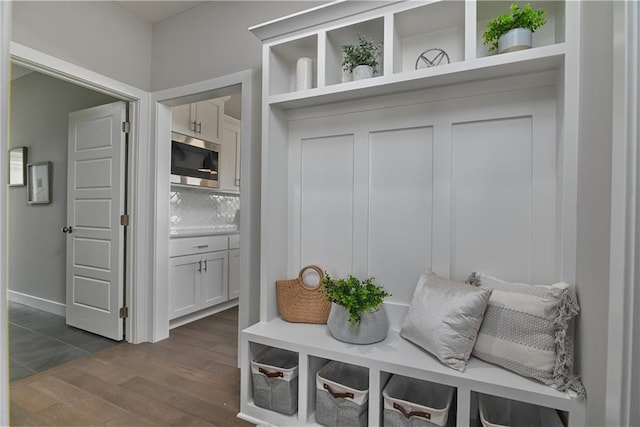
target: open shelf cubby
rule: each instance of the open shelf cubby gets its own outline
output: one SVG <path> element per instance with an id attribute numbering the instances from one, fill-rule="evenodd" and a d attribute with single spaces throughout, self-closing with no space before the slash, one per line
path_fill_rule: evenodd
<path id="1" fill-rule="evenodd" d="M 308 57 L 312 59 L 313 63 L 313 87 L 317 87 L 318 38 L 316 34 L 282 43 L 272 46 L 270 50 L 269 67 L 269 74 L 270 78 L 269 85 L 270 94 L 274 95 L 292 92 L 296 92 L 296 68 L 298 59 L 302 57 Z"/>
<path id="2" fill-rule="evenodd" d="M 477 1 L 477 12 L 476 57 L 480 58 L 496 54 L 496 52 L 489 52 L 489 45 L 483 44 L 483 36 L 488 22 L 502 14 L 509 13 L 510 4 L 515 3 L 522 7 L 529 2 L 533 9 L 539 9 L 545 11 L 546 24 L 533 33 L 532 42 L 532 48 L 557 44 L 565 42 L 565 1 L 499 1 L 488 0 L 488 1 Z"/>
<path id="3" fill-rule="evenodd" d="M 332 85 L 345 82 L 350 78 L 346 74 L 342 72 L 342 62 L 343 56 L 342 45 L 353 44 L 357 43 L 358 35 L 359 34 L 367 38 L 372 38 L 375 44 L 382 44 L 384 39 L 384 19 L 381 17 L 376 19 L 361 22 L 331 30 L 326 32 L 326 85 Z M 384 63 L 384 45 L 379 60 L 379 64 L 375 69 L 374 78 L 379 77 L 384 75 L 383 65 Z"/>
<path id="4" fill-rule="evenodd" d="M 465 60 L 465 3 L 458 1 L 443 1 L 396 13 L 394 17 L 394 25 L 393 40 L 394 46 L 393 73 L 400 73 L 424 68 L 428 65 L 423 61 L 417 61 L 420 54 L 431 49 L 441 49 L 446 52 L 449 61 L 442 61 L 440 66 Z M 432 50 L 427 56 L 430 60 L 438 53 Z"/>

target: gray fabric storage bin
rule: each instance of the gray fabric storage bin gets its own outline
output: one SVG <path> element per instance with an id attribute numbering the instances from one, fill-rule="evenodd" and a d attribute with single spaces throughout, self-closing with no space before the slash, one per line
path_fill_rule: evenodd
<path id="1" fill-rule="evenodd" d="M 449 411 L 453 399 L 454 387 L 428 382 L 413 378 L 395 375 L 388 382 L 383 391 L 384 408 L 383 415 L 383 426 L 388 427 L 417 427 L 440 426 L 446 425 Z"/>
<path id="2" fill-rule="evenodd" d="M 333 427 L 366 427 L 368 423 L 368 398 L 369 374 L 366 368 L 340 362 L 332 361 L 319 370 L 316 376 L 316 422 L 323 425 Z"/>
<path id="3" fill-rule="evenodd" d="M 563 424 L 556 410 L 549 408 L 489 395 L 478 394 L 478 402 L 481 421 L 483 427 L 563 427 Z"/>
<path id="4" fill-rule="evenodd" d="M 298 400 L 298 354 L 277 348 L 269 348 L 263 352 L 251 362 L 254 405 L 288 415 L 292 415 L 297 412 Z"/>

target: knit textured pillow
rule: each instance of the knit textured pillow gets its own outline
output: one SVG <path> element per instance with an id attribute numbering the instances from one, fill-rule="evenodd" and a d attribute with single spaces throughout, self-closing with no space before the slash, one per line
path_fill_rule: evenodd
<path id="1" fill-rule="evenodd" d="M 570 320 L 580 311 L 574 287 L 565 283 L 556 283 L 552 285 L 535 285 L 519 283 L 512 283 L 480 273 L 472 273 L 466 281 L 471 284 L 493 290 L 472 354 L 483 360 L 503 367 L 524 376 L 534 378 L 561 391 L 573 388 L 581 397 L 585 397 L 585 391 L 578 377 L 573 374 L 573 343 L 568 329 Z"/>

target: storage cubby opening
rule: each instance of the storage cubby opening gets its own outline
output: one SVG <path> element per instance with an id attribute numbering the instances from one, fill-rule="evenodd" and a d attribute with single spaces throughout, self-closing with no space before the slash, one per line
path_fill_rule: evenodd
<path id="1" fill-rule="evenodd" d="M 371 38 L 378 44 L 383 44 L 384 34 L 384 20 L 382 17 L 376 19 L 362 22 L 333 30 L 327 32 L 326 52 L 326 85 L 332 85 L 348 81 L 350 76 L 343 72 L 342 67 L 343 52 L 341 45 L 356 44 L 358 34 Z M 381 54 L 378 59 L 378 65 L 375 70 L 374 77 L 384 76 L 384 65 L 385 46 L 383 45 Z"/>
<path id="2" fill-rule="evenodd" d="M 297 91 L 297 68 L 298 60 L 304 57 L 312 59 L 312 88 L 317 88 L 318 39 L 316 34 L 310 36 L 271 46 L 269 55 L 270 95 L 274 95 L 293 92 Z"/>
<path id="3" fill-rule="evenodd" d="M 419 69 L 430 68 L 429 64 L 423 59 L 418 60 L 421 54 L 436 67 L 465 60 L 465 2 L 447 0 L 400 12 L 394 15 L 394 49 L 393 72 L 398 73 L 416 70 L 416 62 Z M 440 50 L 445 51 L 444 57 Z"/>
<path id="4" fill-rule="evenodd" d="M 477 36 L 476 57 L 480 58 L 497 54 L 497 52 L 489 52 L 489 45 L 483 44 L 483 35 L 486 29 L 487 23 L 502 14 L 510 13 L 510 4 L 515 3 L 522 7 L 529 3 L 533 9 L 540 9 L 545 11 L 545 16 L 547 23 L 533 33 L 532 40 L 533 48 L 561 43 L 565 42 L 565 1 L 494 1 L 477 1 Z"/>
<path id="5" fill-rule="evenodd" d="M 384 425 L 399 425 L 406 426 L 421 425 L 456 426 L 457 391 L 455 387 L 410 377 L 400 375 L 381 372 L 381 419 Z"/>
<path id="6" fill-rule="evenodd" d="M 299 357 L 298 353 L 274 347 L 270 347 L 255 343 L 250 343 L 250 363 L 252 388 L 251 399 L 255 406 L 287 416 L 295 416 L 298 409 L 298 373 Z"/>
<path id="7" fill-rule="evenodd" d="M 536 427 L 563 427 L 568 425 L 568 413 L 563 411 L 497 396 L 482 393 L 472 392 L 471 399 L 472 400 L 470 425 L 475 425 L 485 427 L 526 425 Z"/>

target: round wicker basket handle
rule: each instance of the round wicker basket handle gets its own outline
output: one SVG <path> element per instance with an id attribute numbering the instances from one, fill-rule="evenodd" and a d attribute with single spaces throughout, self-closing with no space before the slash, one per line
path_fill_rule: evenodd
<path id="1" fill-rule="evenodd" d="M 324 275 L 323 270 L 322 272 L 321 268 L 316 265 L 309 265 L 304 267 L 300 270 L 298 278 L 299 282 L 305 289 L 309 290 L 313 290 L 321 286 Z M 303 275 L 304 273 L 307 269 L 311 269 L 315 271 L 319 276 L 319 283 L 313 286 L 309 286 L 304 283 Z"/>

